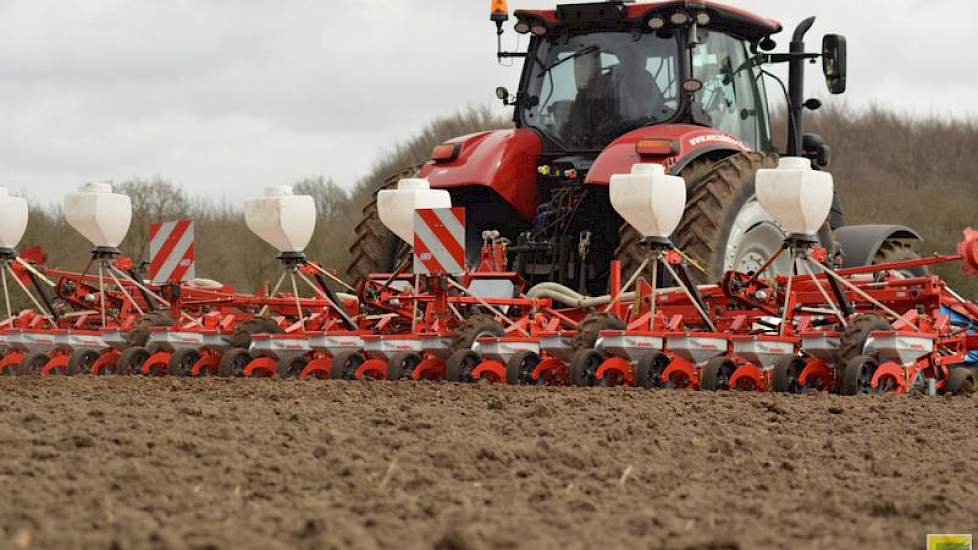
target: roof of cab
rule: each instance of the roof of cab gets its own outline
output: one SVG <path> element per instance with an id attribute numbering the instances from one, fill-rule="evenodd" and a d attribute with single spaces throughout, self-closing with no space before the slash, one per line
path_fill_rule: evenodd
<path id="1" fill-rule="evenodd" d="M 656 13 L 668 15 L 672 12 L 696 6 L 702 7 L 711 17 L 710 27 L 733 34 L 752 41 L 756 41 L 781 31 L 782 27 L 778 21 L 760 16 L 741 9 L 717 2 L 705 0 L 668 0 L 668 1 L 634 4 L 625 4 L 618 2 L 595 2 L 583 4 L 571 4 L 559 5 L 554 10 L 516 10 L 515 17 L 523 19 L 536 19 L 542 21 L 549 29 L 567 25 L 585 27 L 589 25 L 562 20 L 575 12 L 575 8 L 588 8 L 600 10 L 613 9 L 618 13 L 610 13 L 609 20 L 615 20 L 629 24 L 642 24 Z M 588 23 L 594 27 L 593 22 Z"/>

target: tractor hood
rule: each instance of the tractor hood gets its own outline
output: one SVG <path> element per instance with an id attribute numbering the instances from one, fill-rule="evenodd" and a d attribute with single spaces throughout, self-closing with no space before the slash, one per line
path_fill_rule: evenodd
<path id="1" fill-rule="evenodd" d="M 419 177 L 427 178 L 433 188 L 452 190 L 479 186 L 491 188 L 521 215 L 529 219 L 534 216 L 538 202 L 537 175 L 537 160 L 543 149 L 543 144 L 540 138 L 534 131 L 526 129 L 512 129 L 480 132 L 452 139 L 442 145 L 452 148 L 442 160 L 430 160 L 420 170 Z"/>
<path id="2" fill-rule="evenodd" d="M 782 27 L 780 23 L 731 6 L 711 1 L 672 0 L 661 2 L 634 4 L 626 4 L 619 2 L 600 2 L 558 5 L 556 10 L 516 10 L 515 17 L 531 26 L 544 26 L 548 31 L 561 30 L 580 31 L 594 29 L 641 26 L 654 16 L 667 17 L 674 12 L 690 8 L 705 9 L 711 20 L 709 27 L 754 42 L 781 31 Z"/>
<path id="3" fill-rule="evenodd" d="M 640 162 L 662 164 L 668 173 L 677 173 L 691 161 L 703 155 L 716 152 L 737 152 L 750 150 L 748 146 L 738 139 L 724 132 L 700 126 L 681 124 L 670 124 L 644 127 L 625 134 L 613 142 L 599 154 L 587 175 L 586 183 L 596 185 L 608 185 L 613 174 L 630 174 L 633 165 Z M 646 152 L 645 147 L 651 150 Z M 639 154 L 640 149 L 644 155 Z"/>

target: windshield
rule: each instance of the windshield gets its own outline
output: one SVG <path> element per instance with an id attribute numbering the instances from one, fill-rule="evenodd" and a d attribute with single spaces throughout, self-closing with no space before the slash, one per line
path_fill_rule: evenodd
<path id="1" fill-rule="evenodd" d="M 526 81 L 526 98 L 522 112 L 524 125 L 537 129 L 567 149 L 578 150 L 602 149 L 626 131 L 670 119 L 675 115 L 679 105 L 678 58 L 679 51 L 676 37 L 662 38 L 651 33 L 611 32 L 604 31 L 545 40 L 540 43 Z"/>
<path id="2" fill-rule="evenodd" d="M 701 30 L 700 35 L 702 42 L 694 51 L 692 62 L 693 76 L 703 82 L 703 87 L 696 95 L 696 100 L 709 117 L 713 127 L 735 136 L 754 149 L 765 149 L 769 147 L 770 137 L 767 115 L 766 94 L 757 69 L 750 61 L 750 56 L 745 43 L 726 34 Z"/>

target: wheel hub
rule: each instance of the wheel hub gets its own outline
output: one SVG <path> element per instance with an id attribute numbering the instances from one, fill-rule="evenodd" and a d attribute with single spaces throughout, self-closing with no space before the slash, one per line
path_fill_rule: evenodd
<path id="1" fill-rule="evenodd" d="M 787 234 L 762 207 L 755 197 L 751 197 L 741 209 L 731 226 L 724 255 L 724 270 L 734 270 L 746 273 L 760 269 L 766 261 L 780 249 Z M 791 259 L 786 255 L 781 255 L 768 270 L 768 274 L 788 274 L 791 269 Z"/>

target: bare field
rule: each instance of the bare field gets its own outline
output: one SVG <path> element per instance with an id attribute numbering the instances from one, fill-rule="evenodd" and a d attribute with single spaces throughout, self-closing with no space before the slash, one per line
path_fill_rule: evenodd
<path id="1" fill-rule="evenodd" d="M 420 384 L 111 378 L 0 378 L 0 548 L 432 548 L 446 550 L 489 548 L 924 548 L 926 532 L 978 532 L 978 441 L 973 436 L 978 417 L 978 400 L 962 398 L 854 398 L 530 388 Z"/>

